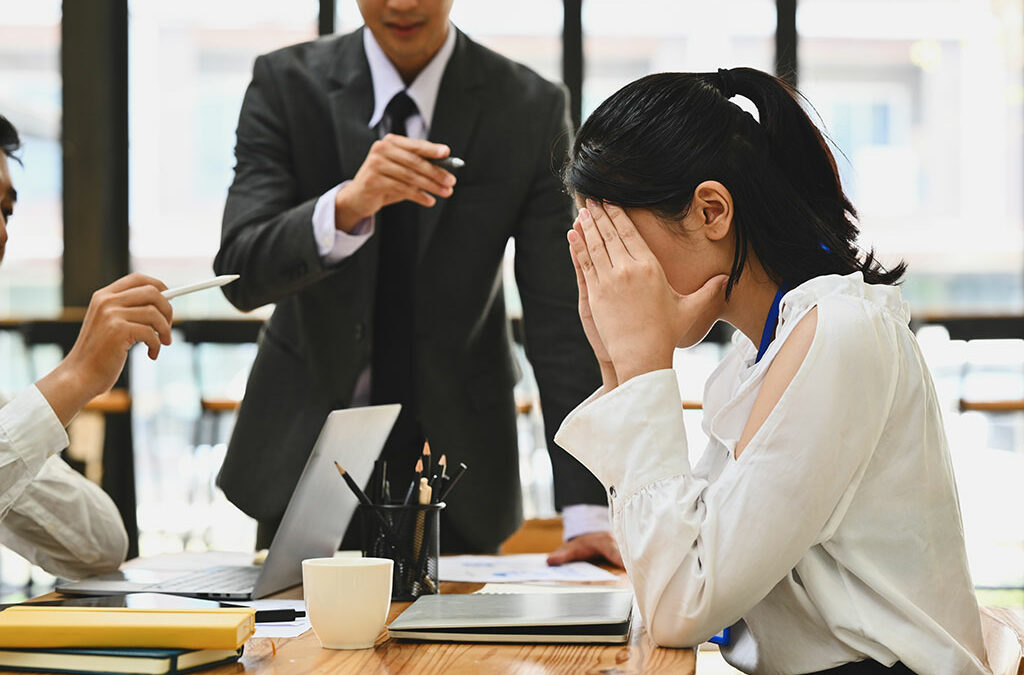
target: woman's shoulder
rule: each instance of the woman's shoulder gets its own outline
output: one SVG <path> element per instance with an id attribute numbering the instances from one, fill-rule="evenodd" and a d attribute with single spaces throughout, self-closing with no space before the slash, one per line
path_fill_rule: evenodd
<path id="1" fill-rule="evenodd" d="M 890 322 L 907 326 L 910 319 L 909 306 L 903 299 L 899 288 L 895 286 L 867 284 L 859 271 L 848 275 L 828 275 L 814 278 L 787 292 L 782 301 L 780 320 L 784 328 L 787 324 L 794 325 L 813 307 L 819 307 L 818 325 L 835 323 L 848 325 L 852 324 Z"/>

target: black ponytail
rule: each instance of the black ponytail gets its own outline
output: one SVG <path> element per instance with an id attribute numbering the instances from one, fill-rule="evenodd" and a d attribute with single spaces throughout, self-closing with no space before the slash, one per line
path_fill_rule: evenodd
<path id="1" fill-rule="evenodd" d="M 737 68 L 702 74 L 668 73 L 651 75 L 631 83 L 603 102 L 579 130 L 565 175 L 567 187 L 576 194 L 628 207 L 648 208 L 667 220 L 679 220 L 687 214 L 696 187 L 705 180 L 717 180 L 727 187 L 734 198 L 736 247 L 728 288 L 729 293 L 741 275 L 750 247 L 776 283 L 792 287 L 817 276 L 861 272 L 869 284 L 897 284 L 906 270 L 904 262 L 887 271 L 876 261 L 873 251 L 863 253 L 857 245 L 856 212 L 842 188 L 834 158 L 824 138 L 798 102 L 798 93 L 778 78 L 752 68 Z M 758 110 L 758 120 L 729 100 L 736 94 L 751 100 Z"/>

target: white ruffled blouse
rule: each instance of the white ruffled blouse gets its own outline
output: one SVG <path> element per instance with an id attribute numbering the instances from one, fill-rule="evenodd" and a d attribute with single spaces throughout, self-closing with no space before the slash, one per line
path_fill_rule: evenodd
<path id="1" fill-rule="evenodd" d="M 689 464 L 680 396 L 674 371 L 660 370 L 635 377 L 607 394 L 596 393 L 566 418 L 555 440 L 594 472 L 608 490 L 612 525 L 646 626 L 654 640 L 664 646 L 693 646 L 732 625 L 732 642 L 722 653 L 733 666 L 750 673 L 808 673 L 867 658 L 889 665 L 899 660 L 917 673 L 987 673 L 978 608 L 968 570 L 957 493 L 938 403 L 931 378 L 909 325 L 909 311 L 897 288 L 867 284 L 856 274 L 814 278 L 784 295 L 775 339 L 760 362 L 754 363 L 756 348 L 738 331 L 732 349 L 705 384 L 703 426 L 710 443 L 694 467 Z M 817 306 L 817 328 L 809 352 L 779 402 L 737 460 L 733 453 L 771 362 L 805 312 Z"/>

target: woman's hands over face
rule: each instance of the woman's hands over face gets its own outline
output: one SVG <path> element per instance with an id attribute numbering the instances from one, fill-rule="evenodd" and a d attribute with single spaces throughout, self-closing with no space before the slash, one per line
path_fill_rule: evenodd
<path id="1" fill-rule="evenodd" d="M 694 293 L 686 295 L 677 294 L 669 284 L 663 268 L 628 216 L 621 208 L 588 200 L 568 235 L 569 243 L 579 287 L 581 321 L 599 361 L 610 360 L 620 383 L 643 373 L 670 367 L 675 346 L 693 344 L 702 338 L 720 313 L 725 300 L 726 275 L 718 275 L 708 280 Z"/>

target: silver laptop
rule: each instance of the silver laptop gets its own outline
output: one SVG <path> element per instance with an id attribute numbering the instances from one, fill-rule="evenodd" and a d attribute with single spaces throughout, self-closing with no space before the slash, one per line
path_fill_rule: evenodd
<path id="1" fill-rule="evenodd" d="M 106 595 L 137 592 L 156 592 L 223 600 L 246 600 L 260 598 L 301 583 L 301 561 L 308 558 L 332 556 L 337 549 L 358 502 L 345 484 L 334 465 L 335 460 L 347 470 L 359 485 L 367 485 L 372 468 L 399 413 L 400 404 L 336 410 L 329 414 L 293 493 L 263 565 L 207 566 L 190 570 L 149 568 L 142 562 L 117 572 L 93 577 L 81 581 L 58 584 L 57 590 L 62 593 L 84 595 Z M 223 559 L 224 554 L 210 553 L 210 557 Z"/>

